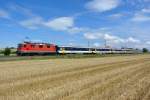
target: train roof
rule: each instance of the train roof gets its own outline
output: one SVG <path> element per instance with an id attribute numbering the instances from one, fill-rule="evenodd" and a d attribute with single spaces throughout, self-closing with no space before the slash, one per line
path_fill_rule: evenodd
<path id="1" fill-rule="evenodd" d="M 77 46 L 59 46 L 57 47 L 64 48 L 83 48 L 96 49 L 106 49 L 119 50 L 136 50 L 132 48 L 112 48 L 108 47 L 110 48 L 106 47 L 89 47 Z"/>
<path id="2" fill-rule="evenodd" d="M 26 41 L 22 43 L 19 44 L 28 44 L 41 45 L 56 45 L 54 44 L 41 42 L 26 42 Z"/>
<path id="3" fill-rule="evenodd" d="M 96 47 L 89 47 L 77 46 L 58 46 L 63 48 L 67 47 L 66 48 L 68 47 L 69 48 L 90 48 L 93 49 L 91 48 L 98 49 L 111 49 L 113 48 L 108 48 Z"/>

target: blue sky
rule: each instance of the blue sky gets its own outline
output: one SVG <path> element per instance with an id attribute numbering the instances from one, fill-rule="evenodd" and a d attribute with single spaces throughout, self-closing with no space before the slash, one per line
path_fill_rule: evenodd
<path id="1" fill-rule="evenodd" d="M 38 42 L 47 42 L 62 45 L 87 46 L 87 42 L 90 41 L 90 45 L 100 47 L 104 46 L 104 41 L 106 40 L 108 45 L 114 47 L 122 47 L 122 46 L 138 48 L 144 48 L 142 47 L 150 48 L 150 0 L 0 0 L 0 48 L 11 46 L 17 46 L 17 44 L 25 40 L 25 37 L 29 37 L 31 41 Z"/>

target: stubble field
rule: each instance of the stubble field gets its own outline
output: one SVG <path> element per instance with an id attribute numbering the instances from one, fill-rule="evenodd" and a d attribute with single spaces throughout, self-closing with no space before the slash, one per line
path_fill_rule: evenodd
<path id="1" fill-rule="evenodd" d="M 93 58 L 71 59 L 53 59 L 45 60 L 11 61 L 0 62 L 0 100 L 143 100 L 150 100 L 150 55 L 135 55 L 133 56 L 121 56 L 115 57 Z"/>

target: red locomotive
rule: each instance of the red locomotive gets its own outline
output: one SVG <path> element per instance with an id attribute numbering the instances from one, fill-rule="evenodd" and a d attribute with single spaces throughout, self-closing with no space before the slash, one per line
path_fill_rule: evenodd
<path id="1" fill-rule="evenodd" d="M 43 43 L 35 43 L 29 42 L 25 42 L 20 44 L 19 44 L 17 49 L 17 53 L 19 56 L 30 55 L 45 55 L 52 54 L 56 54 L 57 48 L 57 46 L 53 44 Z"/>

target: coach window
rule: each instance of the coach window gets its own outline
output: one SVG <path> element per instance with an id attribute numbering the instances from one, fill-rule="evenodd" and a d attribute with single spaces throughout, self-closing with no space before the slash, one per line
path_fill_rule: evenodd
<path id="1" fill-rule="evenodd" d="M 39 48 L 43 48 L 43 45 L 39 45 Z"/>

